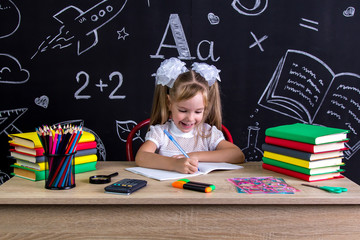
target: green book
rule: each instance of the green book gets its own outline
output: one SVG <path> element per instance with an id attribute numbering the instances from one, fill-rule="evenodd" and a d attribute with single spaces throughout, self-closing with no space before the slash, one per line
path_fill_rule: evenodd
<path id="1" fill-rule="evenodd" d="M 347 140 L 347 134 L 349 130 L 334 128 L 323 126 L 306 124 L 302 123 L 294 123 L 296 124 L 283 125 L 266 129 L 265 134 L 267 136 L 273 137 L 295 141 L 300 142 L 312 144 L 321 144 L 334 142 L 343 141 Z"/>
<path id="2" fill-rule="evenodd" d="M 268 158 L 264 157 L 263 158 L 263 162 L 267 164 L 283 168 L 288 169 L 293 171 L 302 173 L 308 175 L 316 175 L 329 173 L 338 172 L 343 172 L 344 170 L 339 168 L 341 167 L 339 165 L 323 167 L 310 169 L 287 163 Z"/>
<path id="3" fill-rule="evenodd" d="M 13 175 L 26 179 L 30 180 L 35 181 L 45 180 L 45 170 L 37 170 L 30 168 L 17 165 L 11 165 L 11 167 L 14 167 L 14 172 L 10 174 Z M 93 161 L 95 162 L 91 162 L 80 164 L 76 164 L 75 167 L 75 174 L 91 171 L 96 170 L 96 165 L 97 161 Z"/>

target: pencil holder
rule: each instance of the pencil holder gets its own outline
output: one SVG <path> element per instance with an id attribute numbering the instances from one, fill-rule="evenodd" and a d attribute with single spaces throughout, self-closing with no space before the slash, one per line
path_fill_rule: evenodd
<path id="1" fill-rule="evenodd" d="M 48 154 L 44 153 L 45 159 L 45 188 L 53 190 L 61 190 L 74 188 L 76 186 L 75 181 L 75 153 L 63 154 Z"/>

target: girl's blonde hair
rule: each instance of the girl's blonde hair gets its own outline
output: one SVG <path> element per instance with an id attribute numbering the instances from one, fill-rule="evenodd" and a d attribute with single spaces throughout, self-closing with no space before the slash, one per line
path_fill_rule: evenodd
<path id="1" fill-rule="evenodd" d="M 222 109 L 220 95 L 220 88 L 217 81 L 210 87 L 208 83 L 201 75 L 194 71 L 190 70 L 179 75 L 172 88 L 159 84 L 155 86 L 152 109 L 150 119 L 150 125 L 164 124 L 170 117 L 168 94 L 172 100 L 177 102 L 190 99 L 200 92 L 203 96 L 205 108 L 204 112 L 203 121 L 204 122 L 221 130 L 222 124 Z"/>

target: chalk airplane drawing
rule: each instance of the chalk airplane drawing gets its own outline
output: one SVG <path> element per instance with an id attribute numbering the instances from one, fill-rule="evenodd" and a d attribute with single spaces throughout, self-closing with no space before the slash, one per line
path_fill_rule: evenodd
<path id="1" fill-rule="evenodd" d="M 1 21 L 0 30 L 0 39 L 5 38 L 10 36 L 16 32 L 20 25 L 21 19 L 21 15 L 19 10 L 17 6 L 10 0 L 4 0 L 0 2 L 0 17 Z"/>
<path id="2" fill-rule="evenodd" d="M 80 55 L 92 48 L 98 43 L 98 29 L 99 29 L 112 20 L 122 11 L 128 0 L 103 0 L 85 12 L 74 6 L 69 6 L 63 9 L 52 17 L 62 24 L 59 30 L 59 33 L 53 37 L 48 36 L 46 40 L 41 43 L 36 53 L 30 58 L 32 59 L 40 52 L 44 52 L 49 48 L 53 49 L 57 48 L 62 49 L 71 46 L 73 42 L 77 42 L 77 54 Z"/>
<path id="3" fill-rule="evenodd" d="M 335 74 L 322 60 L 306 52 L 295 50 L 288 50 L 283 58 L 282 57 L 270 81 L 258 102 L 259 105 L 270 110 L 292 118 L 305 123 L 324 125 L 350 130 L 348 136 L 350 140 L 347 145 L 350 150 L 346 152 L 348 159 L 360 149 L 360 111 L 360 75 L 348 72 Z"/>

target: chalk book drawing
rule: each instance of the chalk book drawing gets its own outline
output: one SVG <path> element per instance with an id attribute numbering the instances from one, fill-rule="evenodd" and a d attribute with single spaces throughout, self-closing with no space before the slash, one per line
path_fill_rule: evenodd
<path id="1" fill-rule="evenodd" d="M 348 135 L 349 139 L 347 146 L 349 150 L 345 152 L 347 160 L 360 148 L 359 134 L 360 128 L 360 75 L 347 72 L 335 74 L 322 60 L 306 52 L 291 49 L 286 52 L 285 56 L 281 58 L 274 73 L 265 90 L 257 103 L 263 107 L 305 123 L 314 124 L 320 124 L 325 123 L 329 126 L 350 130 Z"/>

